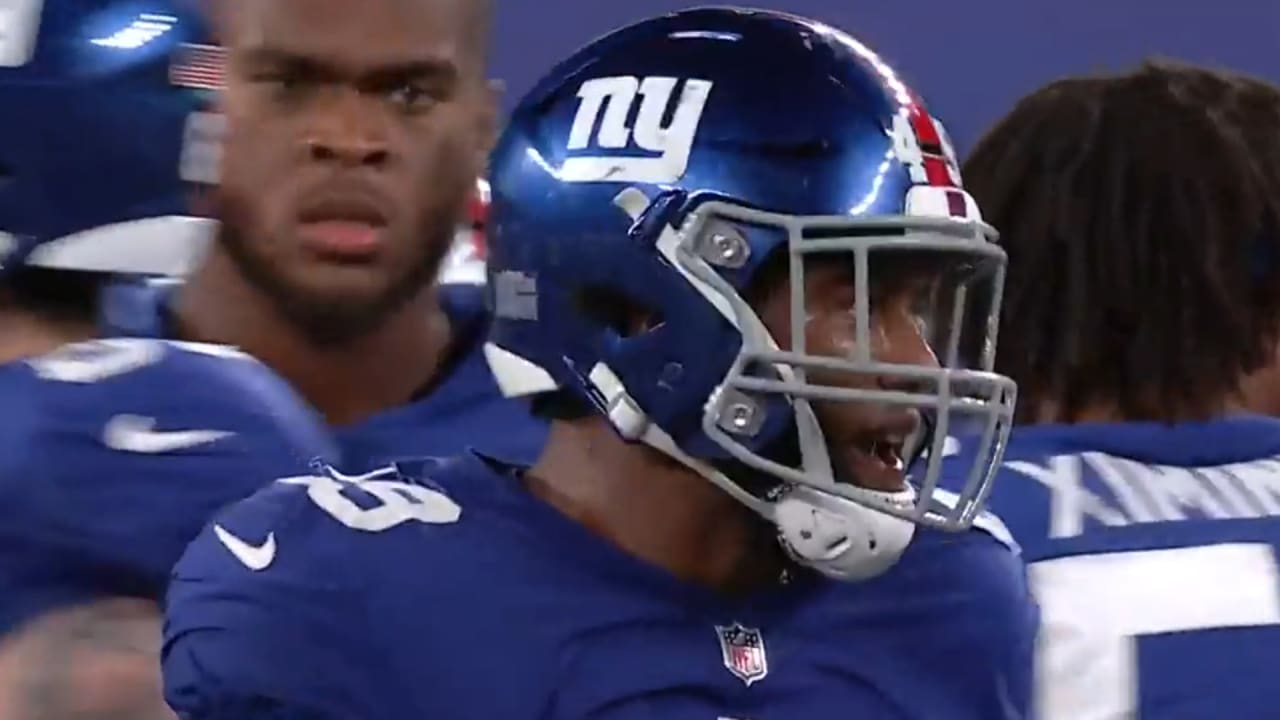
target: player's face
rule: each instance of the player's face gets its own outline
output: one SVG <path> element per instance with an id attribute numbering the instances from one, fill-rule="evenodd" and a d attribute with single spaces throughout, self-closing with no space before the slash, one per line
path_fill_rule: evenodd
<path id="1" fill-rule="evenodd" d="M 905 489 L 903 446 L 922 421 L 918 411 L 906 407 L 842 401 L 817 401 L 812 404 L 826 439 L 832 462 L 838 466 L 839 475 L 869 489 L 893 492 Z M 793 329 L 791 321 L 791 283 L 782 283 L 766 296 L 757 312 L 782 349 L 794 349 L 796 332 L 803 332 L 805 354 L 853 360 L 857 341 L 856 292 L 850 258 L 811 256 L 805 267 L 805 322 L 803 328 Z M 935 290 L 935 279 L 927 275 L 894 272 L 877 275 L 873 264 L 873 276 L 891 278 L 874 282 L 869 294 L 869 339 L 873 361 L 934 367 L 939 363 L 925 336 L 925 320 L 921 315 L 922 302 Z M 853 389 L 910 390 L 905 381 L 897 377 L 810 368 L 806 374 L 810 384 Z"/>
<path id="2" fill-rule="evenodd" d="M 478 174 L 490 131 L 490 98 L 484 79 L 482 36 L 467 0 L 236 0 L 221 18 L 230 64 L 223 105 L 228 121 L 221 181 L 224 243 L 242 271 L 305 328 L 338 341 L 371 328 L 379 319 L 414 296 L 433 279 Z"/>

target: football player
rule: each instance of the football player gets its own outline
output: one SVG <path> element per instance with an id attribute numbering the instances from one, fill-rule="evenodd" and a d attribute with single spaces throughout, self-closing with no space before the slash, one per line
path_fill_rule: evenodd
<path id="1" fill-rule="evenodd" d="M 169 715 L 159 691 L 160 602 L 171 566 L 216 510 L 316 458 L 336 458 L 322 420 L 266 367 L 229 347 L 133 339 L 95 340 L 99 289 L 117 273 L 183 273 L 200 247 L 206 224 L 188 214 L 180 167 L 185 129 L 204 101 L 193 89 L 171 85 L 171 66 L 201 30 L 175 3 L 101 0 L 22 1 L 5 3 L 0 36 L 0 377 L 0 716 L 8 720 L 58 720 L 62 718 L 157 718 Z"/>
<path id="2" fill-rule="evenodd" d="M 1158 62 L 1118 76 L 1070 78 L 1045 86 L 1025 98 L 985 136 L 965 165 L 965 179 L 985 210 L 1004 232 L 1011 270 L 1001 328 L 1000 366 L 1022 388 L 1018 419 L 991 503 L 1025 551 L 1032 585 L 1043 612 L 1036 697 L 1040 718 L 1272 718 L 1280 697 L 1271 669 L 1280 647 L 1280 585 L 1275 557 L 1280 528 L 1280 423 L 1266 416 L 1280 414 L 1280 128 L 1280 89 L 1263 81 L 1197 67 Z M 969 463 L 971 443 L 960 437 L 953 460 Z"/>
<path id="3" fill-rule="evenodd" d="M 494 130 L 494 94 L 485 78 L 490 9 L 487 0 L 248 0 L 211 5 L 228 63 L 221 105 L 225 122 L 217 187 L 213 192 L 222 224 L 209 254 L 182 287 L 151 291 L 152 300 L 116 317 L 121 331 L 233 344 L 258 357 L 292 383 L 337 428 L 345 469 L 362 472 L 408 456 L 453 454 L 484 440 L 494 452 L 532 459 L 541 447 L 546 426 L 529 418 L 524 406 L 503 400 L 481 353 L 487 320 L 481 286 L 436 282 L 459 222 L 468 218 Z"/>
<path id="4" fill-rule="evenodd" d="M 546 76 L 516 110 L 493 158 L 489 270 L 496 317 L 486 352 L 506 393 L 536 395 L 535 411 L 554 420 L 547 448 L 532 466 L 474 454 L 443 466 L 422 480 L 387 472 L 356 479 L 328 471 L 288 478 L 220 516 L 179 562 L 168 600 L 164 668 L 167 699 L 185 718 L 760 718 L 1023 718 L 1036 616 L 1015 551 L 978 509 L 1011 417 L 1014 387 L 1006 377 L 952 364 L 968 290 L 999 282 L 1003 255 L 963 189 L 941 127 L 887 64 L 852 36 L 815 22 L 770 12 L 714 8 L 680 12 L 628 26 L 584 48 Z M 959 497 L 935 497 L 938 461 L 903 474 L 914 452 L 967 420 L 985 430 L 989 455 L 973 462 L 973 488 Z"/>

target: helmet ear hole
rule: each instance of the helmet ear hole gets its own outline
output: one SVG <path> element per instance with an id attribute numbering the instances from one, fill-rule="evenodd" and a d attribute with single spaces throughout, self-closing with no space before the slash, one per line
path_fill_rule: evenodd
<path id="1" fill-rule="evenodd" d="M 622 338 L 635 336 L 660 326 L 664 320 L 662 313 L 639 303 L 614 289 L 595 286 L 581 289 L 576 299 L 579 311 L 592 322 L 608 328 Z"/>

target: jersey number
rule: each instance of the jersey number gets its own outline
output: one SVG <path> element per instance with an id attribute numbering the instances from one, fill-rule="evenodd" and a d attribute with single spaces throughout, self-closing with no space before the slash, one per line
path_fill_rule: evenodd
<path id="1" fill-rule="evenodd" d="M 282 479 L 280 483 L 306 486 L 309 497 L 315 504 L 346 527 L 367 532 L 382 532 L 408 522 L 417 522 L 431 524 L 448 524 L 456 522 L 461 514 L 461 507 L 444 494 L 425 486 L 370 476 L 354 479 L 345 479 L 323 476 L 308 476 Z"/>
<path id="2" fill-rule="evenodd" d="M 57 382 L 84 384 L 98 383 L 149 367 L 161 361 L 170 349 L 174 349 L 221 359 L 256 363 L 251 357 L 232 347 L 211 344 L 136 338 L 114 338 L 79 342 L 66 345 L 53 352 L 30 361 L 30 365 L 41 379 Z"/>
<path id="3" fill-rule="evenodd" d="M 126 374 L 155 364 L 165 355 L 165 346 L 160 341 L 141 339 L 103 339 L 71 344 L 31 361 L 30 365 L 42 379 L 58 382 L 85 384 L 96 383 Z"/>
<path id="4" fill-rule="evenodd" d="M 1280 625 L 1280 576 L 1272 546 L 1264 544 L 1224 544 L 1067 557 L 1031 564 L 1029 571 L 1031 584 L 1042 611 L 1042 623 L 1037 653 L 1036 690 L 1039 715 L 1044 720 L 1133 717 L 1138 707 L 1137 641 L 1140 636 L 1221 628 Z"/>

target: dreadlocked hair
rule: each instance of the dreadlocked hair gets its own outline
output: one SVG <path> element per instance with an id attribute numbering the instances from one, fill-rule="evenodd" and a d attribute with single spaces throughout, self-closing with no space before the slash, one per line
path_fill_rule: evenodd
<path id="1" fill-rule="evenodd" d="M 1280 251 L 1280 88 L 1250 77 L 1157 60 L 1121 76 L 1073 78 L 1055 82 L 1027 96 L 982 139 L 964 165 L 962 176 L 989 221 L 1000 230 L 1010 263 L 1001 319 L 998 369 L 1020 383 L 1018 422 L 1041 420 L 1047 409 L 1056 421 L 1076 422 L 1087 408 L 1102 403 L 1126 419 L 1171 422 L 1213 417 L 1237 394 L 1243 377 L 1274 362 L 1280 322 Z"/>

